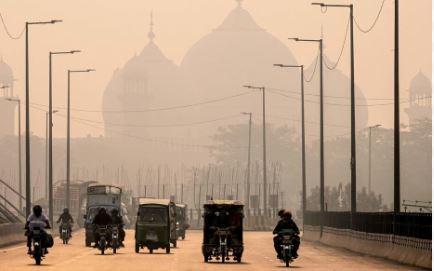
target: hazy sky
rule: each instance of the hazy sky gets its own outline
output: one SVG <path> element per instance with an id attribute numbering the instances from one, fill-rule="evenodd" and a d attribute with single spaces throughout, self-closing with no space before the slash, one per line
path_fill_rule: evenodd
<path id="1" fill-rule="evenodd" d="M 30 49 L 31 95 L 32 103 L 48 104 L 48 51 L 79 49 L 84 52 L 76 55 L 54 56 L 54 105 L 66 106 L 66 69 L 96 68 L 97 72 L 90 74 L 76 74 L 73 79 L 72 98 L 73 107 L 100 110 L 103 92 L 115 69 L 123 66 L 135 53 L 139 53 L 146 44 L 151 10 L 154 14 L 156 42 L 168 58 L 179 64 L 185 54 L 192 45 L 219 25 L 236 5 L 235 0 L 129 0 L 125 1 L 99 0 L 77 0 L 73 1 L 57 0 L 1 0 L 0 11 L 11 33 L 15 35 L 22 31 L 25 21 L 61 19 L 65 22 L 54 25 L 30 26 Z M 326 46 L 326 53 L 333 62 L 337 57 L 342 46 L 348 14 L 347 10 L 329 9 L 324 15 L 318 7 L 312 7 L 307 0 L 244 0 L 243 5 L 252 15 L 258 24 L 286 44 L 292 51 L 299 62 L 308 65 L 314 60 L 316 51 L 314 47 L 289 42 L 286 38 L 292 36 L 320 38 L 322 25 Z M 355 30 L 356 69 L 356 83 L 362 90 L 367 98 L 393 98 L 393 0 L 385 0 L 383 11 L 375 28 L 368 35 Z M 400 4 L 401 14 L 401 97 L 407 98 L 410 81 L 419 70 L 431 78 L 431 30 L 431 0 L 401 0 Z M 14 69 L 15 92 L 24 99 L 24 39 L 11 40 L 0 26 L 0 56 Z M 364 28 L 370 27 L 375 18 L 383 0 L 370 0 L 348 1 L 332 0 L 327 3 L 354 3 L 356 21 Z M 370 108 L 370 124 L 380 123 L 387 127 L 392 127 L 392 106 Z M 32 130 L 38 135 L 45 135 L 45 113 L 32 109 Z M 104 132 L 77 125 L 73 130 L 73 136 L 98 135 Z M 54 134 L 57 138 L 65 136 L 65 117 L 56 116 Z M 340 68 L 344 73 L 349 74 L 348 48 L 346 46 Z M 100 113 L 82 114 L 78 116 L 102 121 Z M 402 121 L 407 122 L 406 114 L 402 114 Z"/>

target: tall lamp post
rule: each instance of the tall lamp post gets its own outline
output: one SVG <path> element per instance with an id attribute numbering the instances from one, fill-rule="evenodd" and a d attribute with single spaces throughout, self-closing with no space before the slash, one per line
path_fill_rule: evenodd
<path id="1" fill-rule="evenodd" d="M 66 206 L 69 210 L 70 206 L 70 81 L 71 73 L 87 73 L 92 71 L 96 71 L 93 69 L 86 69 L 84 70 L 68 70 L 67 75 L 68 73 L 68 81 L 67 79 L 68 84 L 67 93 L 67 156 L 66 175 Z"/>
<path id="2" fill-rule="evenodd" d="M 249 127 L 248 146 L 248 154 L 247 169 L 246 188 L 246 204 L 248 211 L 250 207 L 250 176 L 251 156 L 251 143 L 252 123 L 252 112 L 242 112 L 241 114 L 250 116 L 249 117 Z"/>
<path id="3" fill-rule="evenodd" d="M 324 106 L 323 83 L 323 39 L 309 39 L 289 38 L 290 40 L 308 42 L 312 42 L 319 43 L 320 63 L 320 206 L 321 218 L 320 233 L 321 237 L 323 232 L 324 216 L 324 158 Z"/>
<path id="4" fill-rule="evenodd" d="M 266 149 L 266 132 L 265 111 L 265 87 L 260 87 L 248 85 L 244 85 L 243 87 L 251 89 L 254 89 L 262 91 L 262 100 L 263 104 L 262 108 L 263 122 L 263 204 L 264 214 L 266 217 L 267 213 L 267 170 Z"/>
<path id="5" fill-rule="evenodd" d="M 48 198 L 49 205 L 49 219 L 52 226 L 53 223 L 53 164 L 52 141 L 52 126 L 53 128 L 52 116 L 53 112 L 52 107 L 52 59 L 53 55 L 72 54 L 80 52 L 79 50 L 74 50 L 70 51 L 49 52 L 49 145 L 49 171 L 48 169 L 49 177 L 49 200 Z"/>
<path id="6" fill-rule="evenodd" d="M 372 135 L 372 129 L 378 128 L 378 127 L 382 126 L 379 124 L 376 125 L 370 126 L 368 127 L 369 131 L 369 160 L 368 169 L 369 173 L 368 186 L 368 192 L 371 192 L 372 184 L 371 182 L 372 174 L 371 170 L 372 166 L 372 145 L 371 141 Z"/>
<path id="7" fill-rule="evenodd" d="M 31 210 L 31 174 L 30 151 L 30 108 L 29 98 L 30 100 L 29 94 L 30 90 L 29 85 L 29 27 L 30 25 L 53 24 L 58 23 L 63 21 L 60 20 L 50 20 L 52 21 L 30 22 L 26 22 L 25 27 L 25 55 L 26 85 L 25 89 L 26 93 L 26 101 L 25 105 L 26 117 L 26 217 L 30 216 Z"/>
<path id="8" fill-rule="evenodd" d="M 20 197 L 19 198 L 19 209 L 22 213 L 22 164 L 22 159 L 21 154 L 22 156 L 21 147 L 21 100 L 18 98 L 6 98 L 6 100 L 13 102 L 17 102 L 18 106 L 18 175 L 19 183 L 18 185 Z"/>
<path id="9" fill-rule="evenodd" d="M 353 17 L 353 4 L 346 5 L 317 3 L 312 3 L 312 5 L 316 5 L 321 7 L 330 8 L 349 8 L 350 12 L 350 49 L 350 69 L 351 77 L 350 75 L 351 95 L 351 213 L 354 214 L 357 210 L 357 197 L 356 158 L 356 143 L 355 110 L 355 87 L 354 64 L 354 52 Z"/>
<path id="10" fill-rule="evenodd" d="M 47 201 L 48 203 L 49 193 L 49 187 L 48 168 L 48 149 L 49 141 L 48 137 L 49 131 L 49 111 L 47 111 L 45 112 L 46 118 L 46 133 L 45 140 L 46 138 L 45 147 L 45 198 Z M 57 110 L 52 110 L 53 114 L 57 113 L 59 111 Z"/>
<path id="11" fill-rule="evenodd" d="M 301 123 L 302 145 L 302 202 L 303 222 L 306 209 L 306 169 L 305 146 L 305 115 L 304 92 L 304 66 L 302 65 L 290 65 L 278 64 L 274 64 L 274 66 L 284 68 L 300 68 L 300 73 L 301 100 Z"/>

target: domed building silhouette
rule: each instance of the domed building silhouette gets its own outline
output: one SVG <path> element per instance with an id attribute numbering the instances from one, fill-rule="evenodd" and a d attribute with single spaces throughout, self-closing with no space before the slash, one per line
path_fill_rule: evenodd
<path id="1" fill-rule="evenodd" d="M 6 100 L 14 97 L 13 91 L 14 87 L 14 81 L 13 72 L 10 66 L 0 57 L 0 85 L 1 89 L 0 99 L 0 138 L 5 136 L 9 136 L 14 135 L 15 119 L 15 109 L 18 103 Z"/>
<path id="2" fill-rule="evenodd" d="M 150 30 L 148 34 L 149 41 L 140 54 L 133 57 L 127 62 L 123 68 L 116 70 L 104 93 L 103 104 L 103 116 L 105 124 L 106 135 L 110 137 L 119 137 L 123 135 L 136 135 L 140 136 L 149 135 L 149 131 L 144 127 L 152 121 L 152 116 L 149 110 L 152 105 L 166 105 L 174 101 L 177 97 L 176 92 L 178 88 L 178 67 L 164 55 L 154 41 L 155 37 L 153 29 L 152 13 L 151 18 Z"/>
<path id="3" fill-rule="evenodd" d="M 409 124 L 410 128 L 420 120 L 432 120 L 432 87 L 430 79 L 426 75 L 420 72 L 411 80 L 409 92 L 409 107 L 404 110 L 408 114 L 409 120 Z"/>

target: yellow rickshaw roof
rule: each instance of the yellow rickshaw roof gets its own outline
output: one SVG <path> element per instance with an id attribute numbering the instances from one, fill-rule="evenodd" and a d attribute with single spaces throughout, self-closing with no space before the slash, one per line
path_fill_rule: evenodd
<path id="1" fill-rule="evenodd" d="M 237 200 L 209 200 L 204 204 L 207 205 L 239 205 L 243 206 L 243 203 L 241 201 Z"/>
<path id="2" fill-rule="evenodd" d="M 171 203 L 170 199 L 164 199 L 146 198 L 139 198 L 139 205 L 151 204 L 166 205 L 170 205 Z"/>

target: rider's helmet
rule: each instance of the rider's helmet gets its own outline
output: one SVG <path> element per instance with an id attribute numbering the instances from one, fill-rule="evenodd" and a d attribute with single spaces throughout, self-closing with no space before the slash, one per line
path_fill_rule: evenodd
<path id="1" fill-rule="evenodd" d="M 63 211 L 63 213 L 68 214 L 69 213 L 69 209 L 68 208 L 64 208 Z"/>
<path id="2" fill-rule="evenodd" d="M 39 205 L 35 205 L 33 208 L 33 212 L 36 217 L 40 217 L 42 214 L 42 207 Z"/>
<path id="3" fill-rule="evenodd" d="M 288 220 L 292 218 L 292 213 L 290 211 L 286 211 L 285 213 L 284 211 L 283 218 L 284 219 Z"/>
<path id="4" fill-rule="evenodd" d="M 285 214 L 285 209 L 280 209 L 277 214 L 279 214 L 277 215 L 281 218 L 283 218 L 284 212 Z"/>

